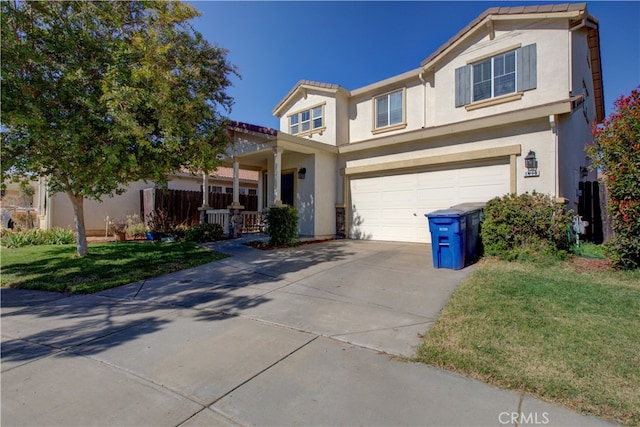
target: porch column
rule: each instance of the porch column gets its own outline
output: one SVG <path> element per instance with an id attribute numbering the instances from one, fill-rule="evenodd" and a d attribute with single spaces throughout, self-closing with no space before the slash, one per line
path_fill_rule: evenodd
<path id="1" fill-rule="evenodd" d="M 233 238 L 240 237 L 243 225 L 242 212 L 244 208 L 239 201 L 239 162 L 234 155 L 233 162 L 233 203 L 228 207 L 229 211 L 229 235 Z"/>
<path id="2" fill-rule="evenodd" d="M 45 178 L 41 177 L 40 176 L 38 184 L 38 203 L 37 207 L 38 223 L 38 228 L 45 230 L 49 230 L 49 225 L 47 212 L 48 212 L 47 200 L 48 196 L 47 191 L 47 183 Z"/>
<path id="3" fill-rule="evenodd" d="M 239 163 L 234 157 L 233 166 L 233 201 L 232 205 L 235 206 L 240 206 L 239 197 Z"/>
<path id="4" fill-rule="evenodd" d="M 209 181 L 209 177 L 207 173 L 203 173 L 203 182 L 202 186 L 203 188 L 202 207 L 204 208 L 208 207 L 208 193 Z"/>
<path id="5" fill-rule="evenodd" d="M 281 193 L 281 182 L 282 162 L 282 158 L 283 148 L 279 147 L 273 147 L 274 159 L 274 176 L 273 180 L 274 198 L 274 206 L 282 206 Z"/>
<path id="6" fill-rule="evenodd" d="M 199 217 L 199 224 L 203 224 L 208 222 L 208 217 L 206 212 L 209 207 L 208 204 L 208 197 L 209 177 L 207 172 L 203 172 L 202 191 L 202 206 L 198 209 L 200 214 Z"/>

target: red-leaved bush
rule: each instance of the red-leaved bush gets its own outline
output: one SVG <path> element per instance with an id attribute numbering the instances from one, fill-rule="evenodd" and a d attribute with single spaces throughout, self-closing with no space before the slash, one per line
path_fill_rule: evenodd
<path id="1" fill-rule="evenodd" d="M 595 142 L 587 147 L 587 152 L 593 161 L 592 166 L 602 170 L 608 194 L 608 204 L 607 209 L 611 219 L 614 236 L 606 245 L 607 253 L 614 267 L 625 269 L 640 268 L 640 86 L 629 95 L 618 98 L 614 104 L 614 112 L 601 123 L 594 123 L 592 130 Z"/>

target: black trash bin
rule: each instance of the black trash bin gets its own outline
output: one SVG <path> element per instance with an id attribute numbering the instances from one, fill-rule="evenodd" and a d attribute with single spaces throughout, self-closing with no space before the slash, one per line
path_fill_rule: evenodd
<path id="1" fill-rule="evenodd" d="M 482 254 L 482 246 L 480 236 L 480 224 L 483 218 L 483 210 L 486 204 L 485 202 L 480 202 L 476 203 L 464 203 L 453 206 L 450 208 L 462 211 L 466 217 L 465 255 L 465 266 L 474 263 Z"/>
<path id="2" fill-rule="evenodd" d="M 435 268 L 444 268 L 457 270 L 462 269 L 465 265 L 465 253 L 466 225 L 467 218 L 464 211 L 457 209 L 444 209 L 425 214 L 428 219 L 431 237 L 433 263 Z"/>

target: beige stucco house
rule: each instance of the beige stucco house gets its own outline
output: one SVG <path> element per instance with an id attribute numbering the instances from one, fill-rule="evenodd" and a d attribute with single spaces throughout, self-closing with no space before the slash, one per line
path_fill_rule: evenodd
<path id="1" fill-rule="evenodd" d="M 138 181 L 129 184 L 123 194 L 110 197 L 104 196 L 100 203 L 93 200 L 85 200 L 84 207 L 84 212 L 86 231 L 88 236 L 98 236 L 107 234 L 107 220 L 123 220 L 129 216 L 141 213 L 141 190 L 156 187 L 153 182 Z M 40 229 L 49 229 L 55 227 L 74 228 L 74 213 L 68 196 L 64 193 L 48 194 L 46 180 L 42 179 L 32 185 L 35 189 L 32 207 L 37 213 L 38 225 Z M 186 172 L 173 174 L 167 177 L 167 190 L 203 191 L 203 177 Z M 226 167 L 219 167 L 207 180 L 207 185 L 209 192 L 231 193 L 233 189 L 233 169 Z M 257 194 L 258 184 L 258 172 L 241 169 L 238 173 L 239 190 L 240 194 Z"/>
<path id="2" fill-rule="evenodd" d="M 350 238 L 416 242 L 430 242 L 426 213 L 464 202 L 482 202 L 507 193 L 541 192 L 549 194 L 576 211 L 579 181 L 596 179 L 588 174 L 584 145 L 591 140 L 590 123 L 604 116 L 598 21 L 588 14 L 585 3 L 557 5 L 504 7 L 488 9 L 420 63 L 416 59 L 416 68 L 365 87 L 349 90 L 338 85 L 300 80 L 274 108 L 273 113 L 280 121 L 280 131 L 240 128 L 228 153 L 229 165 L 259 171 L 260 207 L 288 203 L 299 209 L 301 236 L 331 237 L 340 231 L 343 211 L 346 224 L 345 233 Z"/>

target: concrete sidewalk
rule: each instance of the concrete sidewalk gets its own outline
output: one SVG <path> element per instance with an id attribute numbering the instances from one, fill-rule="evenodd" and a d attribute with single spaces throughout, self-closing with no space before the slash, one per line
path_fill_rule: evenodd
<path id="1" fill-rule="evenodd" d="M 515 392 L 505 391 L 432 367 L 402 361 L 398 356 L 411 356 L 423 333 L 428 330 L 457 286 L 474 267 L 458 271 L 433 269 L 428 245 L 354 241 L 335 241 L 276 251 L 256 251 L 237 240 L 213 244 L 214 249 L 234 255 L 224 260 L 90 295 L 64 295 L 43 292 L 2 289 L 2 425 L 145 425 L 152 426 L 239 425 L 488 425 L 609 425 L 606 421 L 576 413 Z"/>

